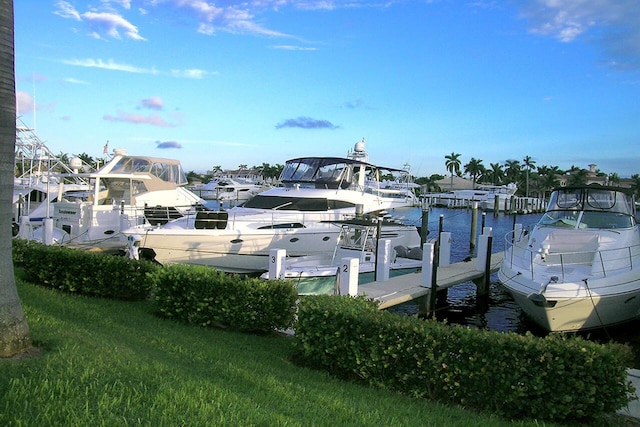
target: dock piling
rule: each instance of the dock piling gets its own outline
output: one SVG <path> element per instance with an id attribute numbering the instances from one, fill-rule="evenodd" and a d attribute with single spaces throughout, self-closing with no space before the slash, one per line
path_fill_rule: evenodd
<path id="1" fill-rule="evenodd" d="M 358 296 L 358 285 L 359 263 L 359 258 L 342 258 L 341 266 L 339 271 L 340 291 L 340 295 Z"/>

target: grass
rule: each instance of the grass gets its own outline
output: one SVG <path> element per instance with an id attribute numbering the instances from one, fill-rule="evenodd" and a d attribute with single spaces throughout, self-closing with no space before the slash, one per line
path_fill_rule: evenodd
<path id="1" fill-rule="evenodd" d="M 487 414 L 481 414 L 338 380 L 322 372 L 298 367 L 290 361 L 292 338 L 276 335 L 262 336 L 188 326 L 154 316 L 149 302 L 132 303 L 64 294 L 29 284 L 17 277 L 18 288 L 29 324 L 33 341 L 41 353 L 37 357 L 14 360 L 0 360 L 0 425 L 7 426 L 147 426 L 391 426 L 529 426 L 552 425 L 531 421 L 510 422 Z"/>

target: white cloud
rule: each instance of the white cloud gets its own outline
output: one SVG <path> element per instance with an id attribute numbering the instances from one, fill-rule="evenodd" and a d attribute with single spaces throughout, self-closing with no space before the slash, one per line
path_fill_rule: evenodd
<path id="1" fill-rule="evenodd" d="M 117 63 L 110 59 L 106 61 L 99 59 L 94 59 L 89 58 L 83 59 L 62 60 L 64 64 L 83 67 L 93 68 L 97 68 L 115 71 L 120 71 L 132 73 L 147 74 L 157 74 L 158 72 L 154 69 L 149 69 L 132 66 L 132 65 Z"/>
<path id="2" fill-rule="evenodd" d="M 65 1 L 60 1 L 56 4 L 57 10 L 54 11 L 54 14 L 64 18 L 78 20 L 76 21 L 81 21 L 80 15 L 74 7 L 69 3 Z"/>
<path id="3" fill-rule="evenodd" d="M 73 84 L 88 85 L 89 85 L 89 83 L 85 81 L 73 78 L 67 78 L 63 80 L 65 81 L 64 82 Z"/>
<path id="4" fill-rule="evenodd" d="M 100 13 L 92 12 L 87 12 L 80 15 L 87 23 L 92 30 L 92 34 L 99 38 L 104 34 L 112 38 L 121 39 L 120 32 L 122 31 L 127 38 L 142 41 L 146 40 L 145 38 L 139 35 L 137 27 L 132 24 L 121 16 L 113 13 L 108 13 L 104 12 Z"/>
<path id="5" fill-rule="evenodd" d="M 317 49 L 318 48 L 312 47 L 306 47 L 290 45 L 273 45 L 269 48 L 280 50 L 302 51 L 316 51 Z"/>
<path id="6" fill-rule="evenodd" d="M 126 38 L 141 41 L 147 40 L 139 34 L 138 28 L 122 16 L 116 13 L 109 2 L 104 2 L 103 7 L 108 10 L 103 12 L 91 11 L 80 13 L 68 2 L 61 0 L 56 3 L 56 9 L 53 13 L 63 18 L 84 22 L 89 27 L 91 36 L 99 39 L 105 36 L 118 39 L 122 39 L 121 34 Z M 125 9 L 130 9 L 130 0 L 120 0 L 115 2 Z"/>
<path id="7" fill-rule="evenodd" d="M 597 46 L 603 51 L 604 61 L 613 66 L 620 68 L 640 68 L 640 8 L 637 0 L 528 0 L 520 4 L 522 14 L 530 23 L 530 31 L 535 34 L 553 37 L 564 43 L 568 43 L 583 39 L 590 41 L 595 41 Z"/>
<path id="8" fill-rule="evenodd" d="M 111 59 L 106 60 L 100 59 L 87 58 L 85 59 L 76 59 L 62 60 L 61 62 L 68 65 L 90 68 L 96 68 L 113 71 L 118 71 L 138 74 L 167 75 L 180 78 L 197 79 L 201 79 L 209 75 L 218 74 L 215 72 L 210 72 L 200 69 L 174 69 L 168 72 L 158 70 L 154 67 L 150 68 L 139 67 L 128 64 L 115 62 Z"/>

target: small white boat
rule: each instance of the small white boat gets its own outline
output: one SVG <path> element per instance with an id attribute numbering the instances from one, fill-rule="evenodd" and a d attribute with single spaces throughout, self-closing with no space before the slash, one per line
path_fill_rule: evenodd
<path id="1" fill-rule="evenodd" d="M 216 200 L 222 203 L 229 203 L 233 204 L 245 202 L 255 195 L 267 190 L 270 186 L 265 183 L 259 183 L 247 178 L 237 178 L 221 177 L 211 181 L 199 188 L 199 193 L 202 198 L 209 200 Z"/>
<path id="2" fill-rule="evenodd" d="M 428 198 L 430 205 L 456 208 L 457 207 L 470 207 L 472 202 L 477 202 L 480 209 L 491 211 L 496 210 L 496 197 L 498 201 L 497 209 L 503 212 L 510 202 L 511 198 L 514 197 L 518 187 L 512 183 L 507 185 L 494 185 L 480 184 L 474 189 L 465 189 L 455 190 L 444 193 L 437 193 L 427 194 L 423 197 Z"/>
<path id="3" fill-rule="evenodd" d="M 390 223 L 384 223 L 380 229 L 380 239 L 377 238 L 377 224 L 370 221 L 353 220 L 342 223 L 340 234 L 333 252 L 299 257 L 288 257 L 284 264 L 284 278 L 293 280 L 296 285 L 300 295 L 334 294 L 337 289 L 338 268 L 343 258 L 357 258 L 359 262 L 359 284 L 367 283 L 374 280 L 376 265 L 376 251 L 378 243 L 387 239 L 392 239 L 395 245 L 392 249 L 391 259 L 389 265 L 389 275 L 394 276 L 418 271 L 422 266 L 422 250 L 420 246 L 421 241 L 416 227 Z M 269 272 L 261 274 L 262 279 L 269 279 Z"/>
<path id="4" fill-rule="evenodd" d="M 623 189 L 596 186 L 558 188 L 552 194 L 546 212 L 530 233 L 519 228 L 506 236 L 505 256 L 498 275 L 500 281 L 528 316 L 547 331 L 574 331 L 600 328 L 636 319 L 640 314 L 640 233 L 636 220 L 634 198 Z"/>

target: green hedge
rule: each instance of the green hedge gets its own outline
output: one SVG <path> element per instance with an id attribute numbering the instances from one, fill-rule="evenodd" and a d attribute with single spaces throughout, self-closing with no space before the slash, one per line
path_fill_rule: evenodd
<path id="1" fill-rule="evenodd" d="M 72 293 L 126 300 L 142 300 L 148 298 L 150 291 L 150 282 L 146 276 L 161 267 L 150 262 L 134 260 L 121 256 L 108 255 L 57 246 L 47 246 L 36 242 L 17 239 L 13 239 L 13 254 L 14 264 L 22 267 L 30 281 L 46 287 L 53 288 Z"/>
<path id="2" fill-rule="evenodd" d="M 205 266 L 183 265 L 176 264 L 164 267 L 153 275 L 154 299 L 159 312 L 163 316 L 202 326 L 216 325 L 240 330 L 261 331 L 283 330 L 292 327 L 295 317 L 297 292 L 294 286 L 287 282 L 278 280 L 267 281 L 256 278 L 243 278 L 237 275 L 230 275 Z"/>
<path id="3" fill-rule="evenodd" d="M 455 326 L 403 316 L 378 310 L 376 304 L 361 298 L 319 296 L 305 298 L 300 302 L 296 332 L 296 359 L 302 364 L 325 369 L 338 376 L 412 395 L 488 411 L 510 418 L 532 418 L 559 421 L 588 418 L 611 413 L 629 403 L 633 389 L 627 379 L 626 368 L 632 359 L 629 347 L 616 344 L 602 345 L 573 336 L 553 335 L 544 338 Z"/>

